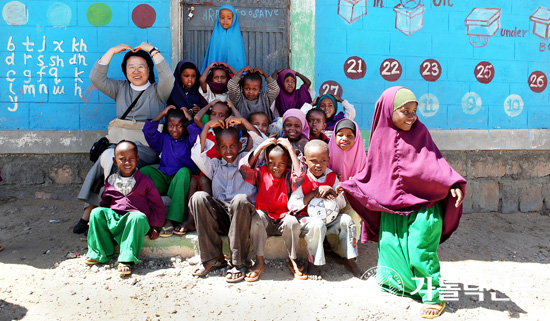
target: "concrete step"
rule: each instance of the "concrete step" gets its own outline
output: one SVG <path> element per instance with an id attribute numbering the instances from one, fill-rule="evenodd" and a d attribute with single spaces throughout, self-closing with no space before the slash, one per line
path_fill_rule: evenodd
<path id="1" fill-rule="evenodd" d="M 157 257 L 155 258 L 179 256 L 183 258 L 190 258 L 198 254 L 198 239 L 196 231 L 192 231 L 182 236 L 174 235 L 168 238 L 159 238 L 152 241 L 147 236 L 140 255 L 147 257 Z M 269 259 L 283 259 L 288 257 L 282 236 L 271 236 L 267 239 L 264 258 Z M 327 235 L 327 239 L 334 251 L 343 257 L 344 255 L 340 241 L 337 235 Z M 307 257 L 307 246 L 305 240 L 301 237 L 298 248 L 298 257 Z M 360 220 L 357 214 L 348 208 L 344 211 L 353 218 L 356 223 L 359 237 L 360 227 Z M 223 247 L 224 254 L 230 254 L 228 241 L 226 235 L 222 235 Z M 250 258 L 254 258 L 254 252 L 251 245 Z"/>

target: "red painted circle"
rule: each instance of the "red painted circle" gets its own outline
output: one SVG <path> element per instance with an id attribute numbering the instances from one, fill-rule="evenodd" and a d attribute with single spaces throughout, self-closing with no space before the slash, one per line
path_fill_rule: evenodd
<path id="1" fill-rule="evenodd" d="M 441 71 L 441 66 L 437 60 L 433 59 L 426 59 L 420 66 L 420 73 L 421 75 L 426 81 L 433 82 L 437 81 L 440 78 L 442 70 Z"/>
<path id="2" fill-rule="evenodd" d="M 546 76 L 543 72 L 539 71 L 535 71 L 529 76 L 528 80 L 528 84 L 531 90 L 536 93 L 540 93 L 544 91 L 546 89 L 548 82 L 548 80 Z"/>
<path id="3" fill-rule="evenodd" d="M 335 81 L 329 80 L 330 81 L 325 81 L 321 86 L 319 90 L 319 94 L 322 95 L 327 94 L 331 94 L 337 97 L 338 97 L 342 98 L 343 90 L 341 85 Z"/>
<path id="4" fill-rule="evenodd" d="M 475 67 L 474 74 L 477 80 L 481 83 L 486 84 L 490 83 L 493 79 L 495 74 L 495 70 L 493 65 L 489 62 L 485 61 L 482 61 Z"/>
<path id="5" fill-rule="evenodd" d="M 364 77 L 366 73 L 367 67 L 365 61 L 361 58 L 356 56 L 352 56 L 345 61 L 344 66 L 344 72 L 347 77 L 351 79 L 360 79 Z"/>
<path id="6" fill-rule="evenodd" d="M 140 4 L 133 9 L 132 16 L 132 20 L 136 26 L 142 29 L 152 27 L 156 19 L 156 11 L 150 5 L 144 4 Z"/>
<path id="7" fill-rule="evenodd" d="M 380 75 L 387 81 L 393 82 L 398 80 L 401 77 L 402 73 L 402 67 L 400 63 L 395 59 L 390 58 L 385 60 L 384 60 L 380 66 Z"/>

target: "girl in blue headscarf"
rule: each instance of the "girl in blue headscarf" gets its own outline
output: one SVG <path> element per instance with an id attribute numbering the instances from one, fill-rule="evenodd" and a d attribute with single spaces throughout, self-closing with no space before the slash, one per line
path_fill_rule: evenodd
<path id="1" fill-rule="evenodd" d="M 222 5 L 220 9 L 213 32 L 212 33 L 201 70 L 202 73 L 212 63 L 224 62 L 231 66 L 236 70 L 239 70 L 246 66 L 246 59 L 243 40 L 238 21 L 238 14 L 232 5 Z"/>

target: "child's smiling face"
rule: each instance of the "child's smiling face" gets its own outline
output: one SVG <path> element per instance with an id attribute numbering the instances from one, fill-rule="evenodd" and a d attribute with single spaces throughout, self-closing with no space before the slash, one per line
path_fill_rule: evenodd
<path id="1" fill-rule="evenodd" d="M 392 120 L 395 126 L 399 129 L 405 131 L 409 131 L 417 119 L 417 104 L 414 100 L 405 104 L 397 109 L 393 111 Z"/>
<path id="2" fill-rule="evenodd" d="M 220 153 L 222 158 L 228 163 L 233 163 L 237 158 L 239 151 L 241 147 L 241 143 L 239 142 L 238 138 L 231 134 L 222 132 L 220 137 L 216 139 L 217 141 L 216 150 Z"/>
<path id="3" fill-rule="evenodd" d="M 168 120 L 167 125 L 167 129 L 169 134 L 172 138 L 177 140 L 178 139 L 182 137 L 184 132 L 184 121 L 182 118 L 176 117 L 170 117 Z"/>
<path id="4" fill-rule="evenodd" d="M 115 155 L 113 158 L 113 160 L 118 167 L 120 171 L 120 175 L 123 177 L 130 177 L 133 173 L 139 161 L 139 157 L 137 153 L 137 150 L 133 144 L 126 142 L 122 142 L 117 145 L 115 149 Z"/>
<path id="5" fill-rule="evenodd" d="M 290 141 L 298 141 L 302 133 L 302 125 L 301 120 L 295 117 L 289 117 L 284 121 L 283 126 L 283 130 L 286 135 Z"/>
<path id="6" fill-rule="evenodd" d="M 223 70 L 219 69 L 215 69 L 213 73 L 213 77 L 212 79 L 214 83 L 226 84 L 228 81 L 226 73 Z"/>
<path id="7" fill-rule="evenodd" d="M 310 132 L 311 136 L 315 137 L 319 137 L 324 129 L 325 129 L 327 124 L 326 123 L 325 117 L 322 110 L 317 110 L 315 111 L 309 112 L 307 118 L 308 124 L 310 128 Z"/>
<path id="8" fill-rule="evenodd" d="M 296 82 L 295 78 L 290 75 L 284 79 L 283 83 L 283 87 L 286 92 L 290 94 L 294 92 L 296 88 Z"/>
<path id="9" fill-rule="evenodd" d="M 324 111 L 327 117 L 327 118 L 331 118 L 334 115 L 335 111 L 335 107 L 333 101 L 329 98 L 325 98 L 319 103 L 319 107 Z"/>
<path id="10" fill-rule="evenodd" d="M 268 159 L 267 166 L 270 173 L 272 174 L 274 178 L 278 179 L 282 177 L 289 163 L 288 157 L 283 151 L 277 150 L 273 150 L 268 154 Z"/>
<path id="11" fill-rule="evenodd" d="M 320 146 L 314 146 L 309 148 L 305 152 L 306 163 L 308 167 L 308 169 L 316 178 L 320 178 L 324 173 L 328 164 L 329 160 L 329 150 Z"/>
<path id="12" fill-rule="evenodd" d="M 243 85 L 243 91 L 245 98 L 251 101 L 257 99 L 258 96 L 261 90 L 261 81 L 253 80 L 249 79 L 245 79 Z"/>
<path id="13" fill-rule="evenodd" d="M 340 148 L 345 151 L 348 150 L 354 145 L 356 136 L 355 135 L 351 129 L 347 128 L 341 128 L 336 134 L 336 145 Z"/>
<path id="14" fill-rule="evenodd" d="M 212 107 L 210 114 L 209 120 L 217 120 L 215 121 L 221 120 L 223 121 L 229 117 L 229 113 L 230 111 L 229 107 L 225 104 L 221 103 L 218 103 L 213 106 Z"/>
<path id="15" fill-rule="evenodd" d="M 233 23 L 233 13 L 231 10 L 227 9 L 222 9 L 220 12 L 219 16 L 219 20 L 222 27 L 227 30 Z"/>
<path id="16" fill-rule="evenodd" d="M 182 71 L 181 76 L 181 80 L 186 90 L 187 90 L 193 87 L 196 81 L 196 77 L 197 75 L 195 70 L 190 68 L 187 68 Z"/>
<path id="17" fill-rule="evenodd" d="M 257 113 L 259 114 L 255 114 L 250 117 L 250 123 L 253 125 L 257 126 L 258 128 L 262 133 L 267 134 L 268 129 L 269 125 L 269 120 L 267 116 L 268 115 Z"/>

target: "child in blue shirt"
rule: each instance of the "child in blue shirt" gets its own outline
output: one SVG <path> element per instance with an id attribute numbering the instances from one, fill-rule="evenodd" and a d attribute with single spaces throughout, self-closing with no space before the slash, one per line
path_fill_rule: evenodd
<path id="1" fill-rule="evenodd" d="M 182 224 L 187 217 L 185 213 L 191 176 L 197 173 L 197 168 L 191 157 L 191 150 L 201 130 L 193 123 L 193 119 L 186 108 L 177 109 L 174 105 L 170 105 L 150 121 L 146 122 L 143 129 L 146 140 L 151 148 L 160 154 L 160 165 L 152 165 L 141 168 L 141 172 L 152 179 L 156 187 L 161 195 L 168 195 L 171 199 L 171 204 L 166 216 L 166 221 L 160 233 L 160 237 L 169 237 L 174 234 L 183 235 L 188 231 Z M 168 133 L 162 133 L 157 130 L 159 121 L 166 115 L 166 125 Z"/>

